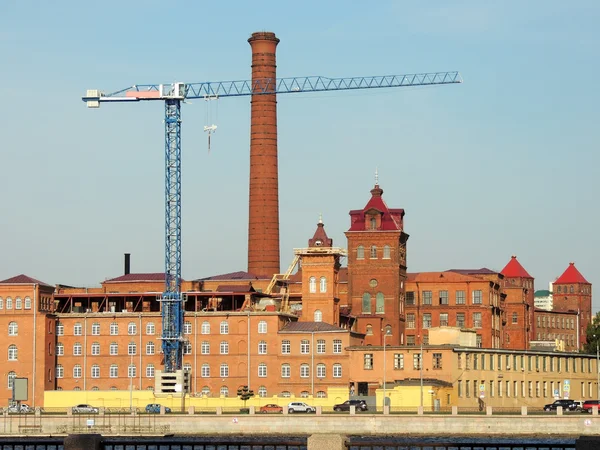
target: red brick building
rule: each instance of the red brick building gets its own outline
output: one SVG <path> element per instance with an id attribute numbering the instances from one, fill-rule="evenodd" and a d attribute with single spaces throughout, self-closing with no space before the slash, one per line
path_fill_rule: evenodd
<path id="1" fill-rule="evenodd" d="M 504 276 L 503 285 L 503 290 L 506 295 L 505 303 L 506 307 L 506 323 L 504 329 L 504 339 L 503 348 L 512 349 L 529 349 L 529 342 L 535 339 L 534 320 L 534 279 L 523 267 L 518 261 L 516 256 L 512 256 L 510 260 L 501 272 Z"/>

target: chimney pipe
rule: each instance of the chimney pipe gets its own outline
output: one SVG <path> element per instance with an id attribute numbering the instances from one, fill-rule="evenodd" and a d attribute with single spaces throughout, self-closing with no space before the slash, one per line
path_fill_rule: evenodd
<path id="1" fill-rule="evenodd" d="M 124 256 L 124 275 L 126 275 L 130 274 L 130 253 L 125 253 Z"/>
<path id="2" fill-rule="evenodd" d="M 255 92 L 273 91 L 273 94 L 252 95 L 251 106 L 249 205 L 248 257 L 248 273 L 270 277 L 280 270 L 278 187 L 277 122 L 275 85 L 276 75 L 276 49 L 279 39 L 271 32 L 255 32 L 248 40 L 252 50 L 252 85 Z"/>

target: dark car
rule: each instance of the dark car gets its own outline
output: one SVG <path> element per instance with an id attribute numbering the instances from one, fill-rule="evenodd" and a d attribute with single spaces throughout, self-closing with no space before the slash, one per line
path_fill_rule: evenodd
<path id="1" fill-rule="evenodd" d="M 577 402 L 567 399 L 558 399 L 554 403 L 545 405 L 544 407 L 544 411 L 556 411 L 559 406 L 563 408 L 564 411 L 573 411 L 577 410 L 578 406 Z"/>
<path id="2" fill-rule="evenodd" d="M 593 408 L 594 406 L 598 408 L 600 408 L 600 400 L 586 400 L 588 401 L 584 401 L 584 402 L 581 409 L 582 412 L 589 413 L 591 414 L 593 412 Z"/>
<path id="3" fill-rule="evenodd" d="M 160 414 L 161 410 L 161 405 L 159 404 L 147 404 L 145 408 L 146 413 Z M 171 413 L 171 409 L 169 407 L 165 407 L 165 413 Z"/>
<path id="4" fill-rule="evenodd" d="M 349 411 L 351 406 L 355 406 L 357 411 L 368 411 L 368 406 L 364 400 L 359 400 L 353 399 L 355 400 L 348 400 L 343 403 L 334 405 L 333 410 L 336 411 Z"/>

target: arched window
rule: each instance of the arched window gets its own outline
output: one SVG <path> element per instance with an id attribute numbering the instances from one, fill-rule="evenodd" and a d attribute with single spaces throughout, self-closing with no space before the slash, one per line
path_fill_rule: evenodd
<path id="1" fill-rule="evenodd" d="M 258 323 L 258 333 L 261 334 L 266 334 L 267 332 L 267 322 L 263 320 Z"/>
<path id="2" fill-rule="evenodd" d="M 6 309 L 8 310 L 12 310 L 13 306 L 12 299 L 11 297 L 7 297 L 6 300 Z"/>
<path id="3" fill-rule="evenodd" d="M 188 321 L 185 321 L 184 326 L 184 334 L 188 335 L 191 334 L 192 334 L 192 323 Z"/>
<path id="4" fill-rule="evenodd" d="M 370 259 L 377 259 L 377 246 L 373 245 L 370 248 Z"/>
<path id="5" fill-rule="evenodd" d="M 146 377 L 149 378 L 153 378 L 155 375 L 155 366 L 152 364 L 148 364 L 146 367 Z"/>
<path id="6" fill-rule="evenodd" d="M 204 386 L 201 391 L 202 395 L 207 396 L 211 395 L 210 394 L 210 388 L 208 386 Z"/>
<path id="7" fill-rule="evenodd" d="M 110 324 L 110 335 L 118 335 L 118 330 L 119 328 L 117 323 L 114 322 Z"/>
<path id="8" fill-rule="evenodd" d="M 325 378 L 326 376 L 326 365 L 321 363 L 320 363 L 316 365 L 317 378 Z"/>
<path id="9" fill-rule="evenodd" d="M 184 344 L 183 348 L 184 352 L 185 355 L 189 355 L 192 354 L 192 346 L 191 342 L 187 341 Z"/>
<path id="10" fill-rule="evenodd" d="M 371 313 L 371 296 L 369 293 L 365 292 L 363 295 L 362 304 L 362 312 L 367 314 Z"/>
<path id="11" fill-rule="evenodd" d="M 81 336 L 82 334 L 82 327 L 81 323 L 75 323 L 74 326 L 74 332 L 73 332 L 75 336 Z"/>
<path id="12" fill-rule="evenodd" d="M 309 278 L 309 292 L 312 293 L 316 293 L 316 277 L 313 276 Z"/>
<path id="13" fill-rule="evenodd" d="M 118 366 L 117 364 L 113 364 L 110 366 L 109 373 L 109 377 L 112 378 L 118 378 Z"/>
<path id="14" fill-rule="evenodd" d="M 373 335 L 372 325 L 368 324 L 366 327 L 366 335 Z"/>
<path id="15" fill-rule="evenodd" d="M 91 390 L 94 391 L 99 391 L 99 387 L 97 386 L 93 386 Z"/>
<path id="16" fill-rule="evenodd" d="M 25 297 L 25 303 L 24 301 L 25 309 L 31 309 L 31 298 L 29 297 Z"/>
<path id="17" fill-rule="evenodd" d="M 98 323 L 93 323 L 92 326 L 92 335 L 100 335 L 100 324 Z"/>
<path id="18" fill-rule="evenodd" d="M 94 356 L 98 356 L 100 353 L 100 344 L 97 342 L 93 342 L 91 348 L 91 354 Z"/>
<path id="19" fill-rule="evenodd" d="M 376 295 L 376 313 L 383 313 L 385 312 L 384 303 L 384 294 L 380 292 L 379 291 Z"/>
<path id="20" fill-rule="evenodd" d="M 229 345 L 227 341 L 221 341 L 220 346 L 220 354 L 225 355 L 225 354 L 229 354 Z"/>
<path id="21" fill-rule="evenodd" d="M 258 354 L 267 354 L 267 342 L 265 341 L 260 341 L 258 344 Z"/>
<path id="22" fill-rule="evenodd" d="M 322 322 L 322 311 L 320 310 L 315 310 L 314 315 L 314 321 L 317 322 Z"/>
<path id="23" fill-rule="evenodd" d="M 64 334 L 64 325 L 60 322 L 57 321 L 56 324 L 56 335 L 59 336 L 63 336 Z"/>
<path id="24" fill-rule="evenodd" d="M 82 374 L 82 366 L 78 364 L 73 367 L 73 377 L 76 378 L 81 378 Z"/>
<path id="25" fill-rule="evenodd" d="M 284 378 L 290 378 L 291 374 L 291 365 L 286 363 L 281 365 L 281 377 Z"/>
<path id="26" fill-rule="evenodd" d="M 201 344 L 201 354 L 206 355 L 210 354 L 210 343 L 207 341 L 203 341 Z"/>
<path id="27" fill-rule="evenodd" d="M 210 376 L 210 368 L 209 364 L 205 363 L 203 363 L 201 369 L 201 377 L 205 378 L 209 378 Z"/>
<path id="28" fill-rule="evenodd" d="M 64 376 L 64 369 L 62 365 L 57 365 L 56 368 L 56 378 L 58 379 L 62 379 Z"/>
<path id="29" fill-rule="evenodd" d="M 81 356 L 82 354 L 82 344 L 80 343 L 75 343 L 73 346 L 73 356 Z"/>
<path id="30" fill-rule="evenodd" d="M 15 309 L 19 309 L 18 310 L 22 309 L 22 299 L 19 297 L 18 296 L 15 300 Z"/>
<path id="31" fill-rule="evenodd" d="M 281 396 L 281 397 L 285 398 L 289 398 L 291 397 L 291 393 L 288 391 L 282 391 Z"/>
<path id="32" fill-rule="evenodd" d="M 129 322 L 128 325 L 128 335 L 136 335 L 137 331 L 137 327 L 135 323 L 133 322 Z"/>
<path id="33" fill-rule="evenodd" d="M 371 217 L 369 221 L 370 225 L 370 229 L 373 230 L 377 229 L 377 221 L 375 217 Z"/>
<path id="34" fill-rule="evenodd" d="M 155 333 L 155 324 L 152 322 L 146 324 L 146 334 L 149 335 L 154 335 Z"/>
<path id="35" fill-rule="evenodd" d="M 386 325 L 385 328 L 385 334 L 389 336 L 393 335 L 392 334 L 392 326 L 390 325 Z"/>
<path id="36" fill-rule="evenodd" d="M 154 355 L 155 353 L 155 346 L 154 342 L 147 342 L 146 345 L 146 355 Z"/>
<path id="37" fill-rule="evenodd" d="M 128 367 L 128 378 L 135 378 L 136 376 L 136 368 L 135 364 L 130 364 Z"/>
<path id="38" fill-rule="evenodd" d="M 302 391 L 300 394 L 300 398 L 308 398 L 310 394 L 309 393 L 308 391 Z"/>
<path id="39" fill-rule="evenodd" d="M 135 342 L 130 342 L 128 345 L 128 355 L 136 355 L 137 353 L 137 346 Z"/>
<path id="40" fill-rule="evenodd" d="M 333 365 L 333 377 L 336 378 L 341 378 L 342 376 L 342 365 L 338 363 L 337 363 Z"/>
<path id="41" fill-rule="evenodd" d="M 116 342 L 112 342 L 109 347 L 109 354 L 112 356 L 118 355 L 118 345 Z"/>
<path id="42" fill-rule="evenodd" d="M 7 385 L 8 389 L 12 389 L 13 387 L 14 380 L 16 377 L 16 372 L 12 371 L 8 373 L 7 380 Z"/>
<path id="43" fill-rule="evenodd" d="M 260 363 L 258 367 L 258 377 L 267 377 L 267 365 L 264 363 Z"/>
<path id="44" fill-rule="evenodd" d="M 210 334 L 210 324 L 208 321 L 204 321 L 201 326 L 201 334 Z"/>
<path id="45" fill-rule="evenodd" d="M 308 378 L 310 375 L 310 366 L 307 364 L 301 364 L 300 369 L 300 377 L 303 378 Z"/>
<path id="46" fill-rule="evenodd" d="M 17 359 L 18 353 L 17 346 L 13 344 L 8 347 L 8 360 L 11 361 L 16 361 Z"/>
<path id="47" fill-rule="evenodd" d="M 223 364 L 220 365 L 220 377 L 223 378 L 229 377 L 229 369 L 228 364 L 223 363 Z"/>
<path id="48" fill-rule="evenodd" d="M 326 398 L 326 392 L 324 391 L 318 391 L 316 394 L 316 398 Z"/>
<path id="49" fill-rule="evenodd" d="M 224 321 L 223 320 L 220 324 L 220 334 L 229 334 L 229 327 L 228 322 Z"/>
<path id="50" fill-rule="evenodd" d="M 360 244 L 357 248 L 357 259 L 364 259 L 364 247 L 361 245 Z"/>
<path id="51" fill-rule="evenodd" d="M 513 324 L 517 324 L 518 322 L 518 314 L 517 312 L 513 312 L 512 318 L 512 322 Z M 546 317 L 544 316 L 543 318 L 545 323 L 545 321 Z"/>
<path id="52" fill-rule="evenodd" d="M 224 397 L 228 397 L 229 391 L 227 386 L 222 386 L 220 389 L 220 396 Z"/>
<path id="53" fill-rule="evenodd" d="M 383 259 L 390 259 L 390 247 L 389 245 L 385 245 L 383 249 Z"/>
<path id="54" fill-rule="evenodd" d="M 15 322 L 10 322 L 8 326 L 8 335 L 11 336 L 17 336 L 18 334 L 18 324 Z"/>
<path id="55" fill-rule="evenodd" d="M 260 386 L 258 390 L 258 396 L 262 398 L 268 397 L 267 396 L 267 390 L 265 386 Z"/>
<path id="56" fill-rule="evenodd" d="M 0 310 L 4 309 L 4 301 L 2 297 L 0 297 Z"/>
<path id="57" fill-rule="evenodd" d="M 93 364 L 91 368 L 91 377 L 94 378 L 100 378 L 100 366 L 96 364 Z"/>
<path id="58" fill-rule="evenodd" d="M 323 293 L 327 292 L 327 282 L 326 277 L 321 277 L 320 280 L 320 292 Z"/>
<path id="59" fill-rule="evenodd" d="M 62 343 L 57 343 L 56 348 L 56 356 L 63 356 L 64 354 L 64 344 Z"/>

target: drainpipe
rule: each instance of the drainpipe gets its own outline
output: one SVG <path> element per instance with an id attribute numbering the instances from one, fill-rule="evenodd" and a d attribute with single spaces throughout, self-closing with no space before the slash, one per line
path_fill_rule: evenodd
<path id="1" fill-rule="evenodd" d="M 86 387 L 87 375 L 87 312 L 84 316 L 84 336 L 83 357 L 83 391 L 87 391 Z"/>
<path id="2" fill-rule="evenodd" d="M 250 328 L 250 310 L 248 310 L 247 317 L 247 342 L 248 340 L 247 347 L 247 381 L 248 389 L 251 389 L 250 384 L 250 375 L 251 371 L 250 362 L 251 364 L 250 353 L 251 349 L 250 342 L 250 335 L 251 337 Z"/>
<path id="3" fill-rule="evenodd" d="M 36 325 L 37 311 L 37 294 L 38 284 L 34 282 L 33 297 L 33 349 L 32 384 L 32 407 L 36 407 L 36 403 L 35 390 L 37 377 L 36 376 L 36 354 L 37 356 L 36 347 L 36 333 L 37 329 Z"/>
<path id="4" fill-rule="evenodd" d="M 139 334 L 139 366 L 138 375 L 139 373 L 138 379 L 139 381 L 138 390 L 142 390 L 142 368 L 143 370 L 142 361 L 143 349 L 142 344 L 143 346 L 142 337 L 142 315 L 140 312 L 138 316 L 139 318 L 139 328 L 138 326 Z"/>

